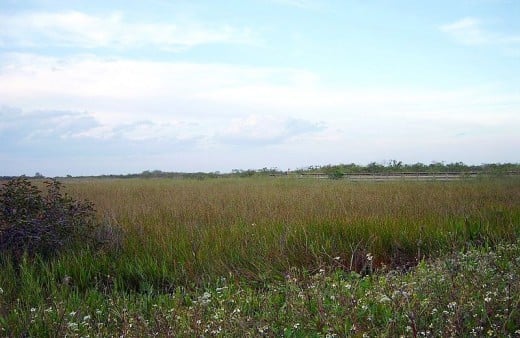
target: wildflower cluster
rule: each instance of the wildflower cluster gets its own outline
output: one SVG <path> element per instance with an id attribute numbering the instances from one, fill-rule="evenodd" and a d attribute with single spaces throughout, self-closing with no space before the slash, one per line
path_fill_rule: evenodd
<path id="1" fill-rule="evenodd" d="M 259 288 L 247 282 L 222 278 L 215 285 L 193 290 L 178 287 L 169 293 L 146 294 L 130 296 L 113 292 L 104 295 L 102 291 L 91 290 L 87 304 L 71 294 L 67 301 L 49 298 L 28 307 L 14 304 L 9 318 L 0 316 L 0 326 L 7 335 L 19 335 L 25 332 L 13 324 L 18 321 L 28 328 L 29 335 L 34 336 L 55 332 L 70 336 L 125 336 L 129 337 L 181 335 L 190 336 L 295 336 L 317 335 L 326 337 L 351 336 L 416 336 L 420 337 L 455 336 L 514 336 L 519 334 L 520 320 L 520 243 L 508 245 L 498 245 L 494 251 L 475 249 L 430 262 L 423 262 L 415 269 L 407 273 L 392 271 L 363 276 L 341 270 L 322 270 L 312 273 L 291 269 L 286 278 L 277 282 L 268 283 Z M 15 328 L 9 332 L 10 325 Z"/>

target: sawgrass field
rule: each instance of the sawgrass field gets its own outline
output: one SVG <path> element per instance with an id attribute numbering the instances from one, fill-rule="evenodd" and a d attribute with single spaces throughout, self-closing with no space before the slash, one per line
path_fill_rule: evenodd
<path id="1" fill-rule="evenodd" d="M 0 336 L 144 336 L 280 336 L 293 337 L 316 336 L 445 336 L 520 335 L 520 179 L 514 177 L 476 178 L 453 181 L 425 181 L 357 182 L 277 177 L 252 177 L 248 178 L 180 179 L 64 179 L 66 190 L 75 199 L 88 199 L 95 204 L 97 218 L 104 224 L 101 248 L 71 251 L 49 260 L 27 258 L 16 264 L 4 259 L 0 265 Z"/>

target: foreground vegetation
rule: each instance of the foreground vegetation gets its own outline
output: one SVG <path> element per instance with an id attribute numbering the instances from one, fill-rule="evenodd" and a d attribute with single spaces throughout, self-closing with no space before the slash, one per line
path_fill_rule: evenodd
<path id="1" fill-rule="evenodd" d="M 474 335 L 520 335 L 520 259 L 520 180 L 513 178 L 478 179 L 453 182 L 399 182 L 357 183 L 337 181 L 250 178 L 246 179 L 184 180 L 115 180 L 70 181 L 66 184 L 72 197 L 93 200 L 104 229 L 105 245 L 97 249 L 77 249 L 49 259 L 26 257 L 16 264 L 2 256 L 0 279 L 0 328 L 2 335 L 15 336 L 26 334 L 33 336 L 78 335 L 110 336 L 175 335 L 264 335 L 307 336 L 312 334 L 437 336 Z"/>

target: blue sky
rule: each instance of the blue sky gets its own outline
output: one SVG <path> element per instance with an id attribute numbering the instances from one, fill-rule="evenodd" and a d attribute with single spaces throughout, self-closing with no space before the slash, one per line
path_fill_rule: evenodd
<path id="1" fill-rule="evenodd" d="M 3 0 L 0 9 L 0 176 L 41 173 L 49 176 L 130 173 L 157 169 L 165 171 L 227 171 L 261 167 L 295 168 L 318 164 L 383 162 L 394 158 L 405 162 L 462 161 L 467 163 L 520 162 L 520 15 L 520 0 L 397 1 L 267 0 L 211 1 L 103 1 Z"/>

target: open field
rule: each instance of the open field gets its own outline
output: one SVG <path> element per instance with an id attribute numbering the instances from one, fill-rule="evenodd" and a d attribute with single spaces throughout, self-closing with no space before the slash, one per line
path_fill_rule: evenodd
<path id="1" fill-rule="evenodd" d="M 301 180 L 233 179 L 200 181 L 150 180 L 123 180 L 68 183 L 72 195 L 94 201 L 100 214 L 120 225 L 128 232 L 125 252 L 136 258 L 146 253 L 164 264 L 177 266 L 178 273 L 192 281 L 233 271 L 254 276 L 272 271 L 282 273 L 295 266 L 313 270 L 330 263 L 333 257 L 341 257 L 341 263 L 358 270 L 364 266 L 363 258 L 368 252 L 374 256 L 374 264 L 400 265 L 430 253 L 459 249 L 469 242 L 491 243 L 515 239 L 520 228 L 520 180 L 516 179 L 454 182 L 392 182 L 376 184 L 353 184 L 348 182 Z"/>
<path id="2" fill-rule="evenodd" d="M 310 334 L 363 334 L 444 336 L 474 333 L 514 334 L 520 324 L 519 293 L 520 179 L 514 177 L 443 182 L 364 182 L 263 178 L 191 180 L 145 179 L 108 180 L 66 180 L 66 188 L 73 197 L 94 201 L 100 219 L 115 228 L 104 236 L 109 241 L 103 250 L 68 253 L 50 261 L 24 261 L 19 268 L 4 261 L 0 275 L 0 325 L 5 335 L 52 335 L 57 332 L 93 336 L 158 334 L 211 335 L 265 335 L 306 336 Z"/>

